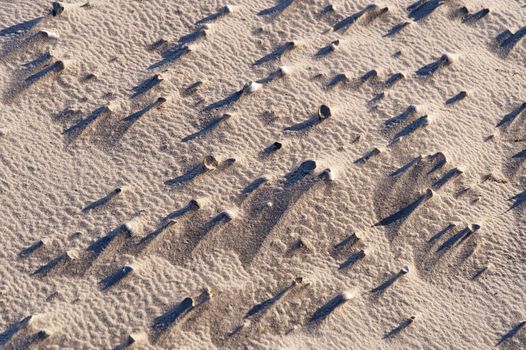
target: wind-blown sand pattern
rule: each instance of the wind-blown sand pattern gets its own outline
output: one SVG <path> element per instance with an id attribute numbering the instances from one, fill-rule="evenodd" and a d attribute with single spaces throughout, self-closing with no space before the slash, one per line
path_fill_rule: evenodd
<path id="1" fill-rule="evenodd" d="M 522 0 L 356 0 L 234 0 L 230 3 L 214 0 L 94 0 L 53 4 L 42 0 L 0 1 L 0 242 L 0 349 L 492 349 L 526 349 L 525 193 L 526 119 L 526 2 Z"/>

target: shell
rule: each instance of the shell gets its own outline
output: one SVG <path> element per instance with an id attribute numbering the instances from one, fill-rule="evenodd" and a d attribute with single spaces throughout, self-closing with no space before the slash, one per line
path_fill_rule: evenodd
<path id="1" fill-rule="evenodd" d="M 65 7 L 59 2 L 53 2 L 52 4 L 52 8 L 51 12 L 52 16 L 57 16 L 61 14 L 64 11 Z"/>
<path id="2" fill-rule="evenodd" d="M 244 91 L 249 93 L 253 93 L 261 89 L 264 86 L 261 84 L 253 81 L 251 82 L 250 82 L 245 86 Z"/>
<path id="3" fill-rule="evenodd" d="M 144 344 L 148 343 L 148 335 L 144 332 L 134 332 L 136 333 L 131 333 L 128 337 L 132 345 L 133 344 Z"/>
<path id="4" fill-rule="evenodd" d="M 232 12 L 236 11 L 236 6 L 230 5 L 225 5 L 224 7 L 224 11 L 227 13 L 234 13 Z"/>
<path id="5" fill-rule="evenodd" d="M 65 254 L 66 259 L 71 260 L 76 260 L 80 259 L 80 253 L 79 251 L 75 249 L 73 249 L 66 251 Z"/>
<path id="6" fill-rule="evenodd" d="M 164 97 L 160 96 L 162 97 L 158 97 L 155 103 L 158 105 L 161 105 L 168 101 L 168 98 Z"/>
<path id="7" fill-rule="evenodd" d="M 197 209 L 201 209 L 209 205 L 210 199 L 206 197 L 196 197 L 198 198 L 194 198 L 189 201 L 189 204 L 193 206 Z"/>
<path id="8" fill-rule="evenodd" d="M 47 38 L 52 39 L 58 40 L 59 38 L 59 34 L 55 32 L 51 31 L 41 31 L 40 34 Z"/>
<path id="9" fill-rule="evenodd" d="M 209 171 L 211 170 L 215 170 L 218 166 L 219 164 L 215 157 L 211 155 L 204 157 L 203 163 L 202 163 L 205 169 Z"/>
<path id="10" fill-rule="evenodd" d="M 236 217 L 236 213 L 234 211 L 230 210 L 225 210 L 220 213 L 220 215 L 224 218 L 226 222 L 228 222 L 232 220 Z"/>
<path id="11" fill-rule="evenodd" d="M 334 181 L 336 177 L 334 171 L 333 172 L 330 168 L 326 168 L 321 174 L 320 172 L 320 178 L 327 181 Z"/>
<path id="12" fill-rule="evenodd" d="M 278 70 L 280 74 L 281 75 L 286 75 L 290 74 L 291 70 L 289 67 L 285 66 L 281 66 L 281 68 L 280 66 Z"/>
<path id="13" fill-rule="evenodd" d="M 341 296 L 344 301 L 347 301 L 353 298 L 354 295 L 353 294 L 351 291 L 345 291 L 341 293 Z"/>
<path id="14" fill-rule="evenodd" d="M 332 113 L 330 107 L 328 107 L 328 106 L 324 104 L 320 106 L 318 110 L 318 116 L 320 120 L 324 120 L 329 118 L 332 117 Z"/>
<path id="15" fill-rule="evenodd" d="M 313 171 L 317 166 L 316 162 L 312 160 L 306 160 L 308 161 L 304 161 L 300 166 L 300 170 L 304 173 L 307 174 Z"/>

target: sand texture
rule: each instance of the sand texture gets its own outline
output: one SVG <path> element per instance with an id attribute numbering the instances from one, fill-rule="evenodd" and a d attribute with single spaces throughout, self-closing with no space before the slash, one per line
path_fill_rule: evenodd
<path id="1" fill-rule="evenodd" d="M 42 0 L 0 0 L 0 349 L 526 349 L 526 126 L 526 1 L 519 0 L 366 0 L 187 0 L 93 0 L 55 4 Z"/>

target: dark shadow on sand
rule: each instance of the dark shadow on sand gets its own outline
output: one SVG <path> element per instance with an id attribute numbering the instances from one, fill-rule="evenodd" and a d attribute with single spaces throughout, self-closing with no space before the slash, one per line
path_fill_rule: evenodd
<path id="1" fill-rule="evenodd" d="M 184 46 L 178 48 L 172 52 L 171 51 L 169 55 L 164 56 L 162 60 L 149 66 L 148 69 L 151 70 L 162 67 L 175 62 L 182 58 L 182 57 L 190 52 L 190 50 L 188 46 Z"/>
<path id="2" fill-rule="evenodd" d="M 164 217 L 161 221 L 164 222 L 170 220 L 174 220 L 184 216 L 186 214 L 190 212 L 198 209 L 198 206 L 197 206 L 195 201 L 190 201 L 186 206 L 170 213 Z"/>
<path id="3" fill-rule="evenodd" d="M 445 0 L 428 0 L 426 1 L 418 1 L 408 7 L 409 12 L 409 17 L 415 21 L 420 21 L 432 14 L 437 8 L 445 3 Z"/>
<path id="4" fill-rule="evenodd" d="M 321 121 L 318 116 L 312 116 L 312 117 L 306 120 L 294 125 L 290 126 L 284 128 L 284 131 L 291 132 L 298 132 L 305 131 L 319 124 L 320 124 Z"/>
<path id="5" fill-rule="evenodd" d="M 404 173 L 409 169 L 420 162 L 422 160 L 422 156 L 419 155 L 411 160 L 407 163 L 402 166 L 391 173 L 388 175 L 391 177 L 395 177 L 400 175 Z"/>
<path id="6" fill-rule="evenodd" d="M 182 142 L 188 142 L 200 137 L 201 137 L 211 132 L 215 129 L 225 120 L 224 116 L 219 116 L 221 117 L 216 117 L 214 118 L 200 130 L 192 134 L 187 136 L 182 139 Z"/>
<path id="7" fill-rule="evenodd" d="M 511 112 L 503 117 L 496 125 L 496 127 L 500 127 L 506 124 L 510 123 L 514 120 L 522 113 L 526 110 L 526 101 L 519 106 Z"/>
<path id="8" fill-rule="evenodd" d="M 384 339 L 388 339 L 393 337 L 399 334 L 404 330 L 410 325 L 413 323 L 414 319 L 414 317 L 412 317 L 402 321 L 399 325 L 384 335 Z"/>
<path id="9" fill-rule="evenodd" d="M 347 28 L 354 23 L 361 17 L 370 11 L 378 7 L 374 4 L 370 4 L 365 7 L 365 8 L 354 14 L 344 19 L 337 23 L 333 26 L 333 30 L 336 31 L 343 30 Z"/>
<path id="10" fill-rule="evenodd" d="M 163 80 L 157 75 L 154 76 L 149 78 L 144 81 L 132 89 L 133 91 L 131 98 L 135 98 L 140 96 L 144 94 L 152 89 L 159 84 Z"/>
<path id="11" fill-rule="evenodd" d="M 303 179 L 308 175 L 312 173 L 316 167 L 316 163 L 312 160 L 308 160 L 308 161 L 303 162 L 300 166 L 291 172 L 285 175 L 285 181 L 284 185 L 285 187 L 289 187 L 295 184 Z"/>
<path id="12" fill-rule="evenodd" d="M 134 270 L 133 269 L 133 268 L 129 266 L 123 266 L 125 267 L 121 268 L 115 272 L 101 280 L 100 282 L 101 288 L 101 290 L 106 290 L 110 288 L 118 283 Z"/>
<path id="13" fill-rule="evenodd" d="M 71 127 L 67 128 L 63 131 L 63 134 L 71 134 L 71 135 L 75 134 L 77 135 L 81 133 L 85 128 L 96 120 L 103 115 L 110 112 L 109 108 L 106 106 L 102 106 L 93 111 L 90 115 L 83 119 L 79 121 Z"/>
<path id="14" fill-rule="evenodd" d="M 180 303 L 173 307 L 168 311 L 164 314 L 154 319 L 152 327 L 156 333 L 161 333 L 167 331 L 171 327 L 176 324 L 176 322 L 190 311 L 194 306 L 194 302 L 192 298 L 188 297 L 183 299 Z"/>
<path id="15" fill-rule="evenodd" d="M 21 320 L 10 325 L 4 332 L 0 334 L 0 346 L 4 346 L 5 345 L 19 332 L 27 326 L 32 318 L 32 316 L 27 316 Z"/>
<path id="16" fill-rule="evenodd" d="M 56 62 L 46 67 L 34 74 L 28 77 L 24 80 L 25 85 L 28 86 L 33 84 L 45 77 L 48 76 L 53 73 L 58 73 L 64 70 L 64 63 L 61 61 L 56 61 Z"/>
<path id="17" fill-rule="evenodd" d="M 329 316 L 335 309 L 345 303 L 346 299 L 341 295 L 337 295 L 337 296 L 330 300 L 314 312 L 309 319 L 309 322 L 319 322 L 323 320 Z"/>
<path id="18" fill-rule="evenodd" d="M 110 193 L 103 197 L 93 202 L 88 205 L 82 210 L 84 213 L 102 206 L 106 204 L 121 192 L 121 188 L 116 188 L 116 189 L 110 192 Z"/>
<path id="19" fill-rule="evenodd" d="M 171 186 L 175 186 L 184 184 L 192 180 L 198 176 L 206 172 L 206 170 L 202 164 L 199 164 L 184 174 L 173 179 L 172 179 L 165 181 L 165 184 Z"/>
<path id="20" fill-rule="evenodd" d="M 451 105 L 456 103 L 464 99 L 467 95 L 466 91 L 462 91 L 460 92 L 454 96 L 446 100 L 445 104 L 447 105 Z"/>
<path id="21" fill-rule="evenodd" d="M 262 302 L 255 305 L 245 314 L 244 318 L 247 318 L 252 317 L 256 315 L 260 315 L 266 311 L 273 305 L 277 302 L 291 290 L 295 285 L 296 284 L 292 284 L 292 285 L 286 287 L 270 298 Z"/>
<path id="22" fill-rule="evenodd" d="M 450 64 L 450 60 L 447 55 L 442 55 L 440 58 L 433 62 L 422 67 L 416 71 L 416 75 L 423 77 L 428 77 L 432 75 L 437 72 L 441 68 Z"/>
<path id="23" fill-rule="evenodd" d="M 349 269 L 354 265 L 365 257 L 365 252 L 364 250 L 360 250 L 360 251 L 353 253 L 347 260 L 340 264 L 339 269 L 340 270 L 345 270 Z"/>
<path id="24" fill-rule="evenodd" d="M 0 30 L 0 37 L 1 37 L 14 34 L 20 34 L 24 32 L 26 32 L 30 30 L 42 21 L 45 17 L 39 17 L 32 19 L 12 26 L 4 29 Z"/>
<path id="25" fill-rule="evenodd" d="M 261 65 L 281 58 L 285 53 L 289 51 L 294 47 L 294 43 L 292 42 L 286 42 L 286 43 L 282 45 L 277 48 L 271 53 L 255 61 L 254 65 Z"/>
<path id="26" fill-rule="evenodd" d="M 497 343 L 496 346 L 499 346 L 510 339 L 514 336 L 526 325 L 526 321 L 522 321 L 513 326 L 507 333 L 503 335 Z"/>
<path id="27" fill-rule="evenodd" d="M 378 295 L 383 293 L 388 288 L 392 285 L 400 278 L 405 274 L 401 271 L 393 275 L 384 281 L 383 283 L 376 287 L 371 290 L 371 293 L 373 293 Z"/>
<path id="28" fill-rule="evenodd" d="M 416 131 L 427 126 L 428 126 L 429 122 L 427 114 L 415 120 L 409 124 L 397 133 L 394 136 L 392 140 L 389 145 L 390 146 L 391 146 L 396 143 L 403 138 L 408 136 L 412 134 Z"/>
<path id="29" fill-rule="evenodd" d="M 496 39 L 501 41 L 500 42 L 499 47 L 504 55 L 507 55 L 517 44 L 522 38 L 526 36 L 526 26 L 521 28 L 517 31 L 517 32 L 513 34 L 509 31 L 505 34 L 502 36 L 498 35 L 500 36 Z"/>
<path id="30" fill-rule="evenodd" d="M 229 106 L 238 101 L 244 94 L 244 89 L 235 92 L 230 95 L 222 100 L 213 103 L 204 108 L 203 111 L 206 112 L 221 108 L 227 106 Z"/>
<path id="31" fill-rule="evenodd" d="M 421 195 L 415 200 L 405 207 L 401 209 L 397 212 L 381 220 L 373 226 L 386 226 L 396 222 L 407 218 L 419 207 L 426 202 L 431 198 L 432 198 L 433 194 L 431 190 L 427 190 L 424 194 Z"/>
<path id="32" fill-rule="evenodd" d="M 401 32 L 410 22 L 405 21 L 395 25 L 391 28 L 389 30 L 385 35 L 384 33 L 384 37 L 393 37 L 397 34 Z"/>
<path id="33" fill-rule="evenodd" d="M 279 0 L 278 4 L 270 8 L 265 9 L 259 12 L 258 13 L 259 16 L 274 15 L 280 14 L 281 13 L 291 5 L 295 0 Z"/>
<path id="34" fill-rule="evenodd" d="M 229 13 L 229 9 L 225 6 L 224 6 L 214 13 L 211 14 L 206 17 L 195 22 L 195 25 L 199 26 L 216 20 L 228 14 Z"/>
<path id="35" fill-rule="evenodd" d="M 20 259 L 21 258 L 25 258 L 44 246 L 44 241 L 40 240 L 28 247 L 23 249 L 19 254 Z"/>
<path id="36" fill-rule="evenodd" d="M 21 65 L 23 69 L 31 69 L 44 64 L 50 61 L 53 57 L 50 52 L 46 52 L 38 56 L 38 57 L 31 61 Z"/>

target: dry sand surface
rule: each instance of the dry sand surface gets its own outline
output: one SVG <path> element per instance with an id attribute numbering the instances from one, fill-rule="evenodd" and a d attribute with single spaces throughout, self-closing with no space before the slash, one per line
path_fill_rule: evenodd
<path id="1" fill-rule="evenodd" d="M 95 0 L 57 4 L 42 0 L 0 0 L 0 349 L 406 349 L 526 349 L 526 191 L 526 171 L 526 0 L 385 0 L 372 4 L 365 0 L 289 0 L 123 0 Z"/>

